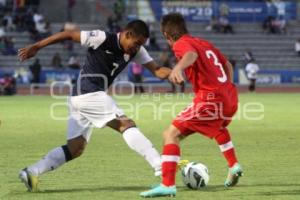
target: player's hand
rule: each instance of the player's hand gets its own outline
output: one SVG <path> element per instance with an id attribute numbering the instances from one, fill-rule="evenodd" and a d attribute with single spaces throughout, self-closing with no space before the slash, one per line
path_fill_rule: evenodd
<path id="1" fill-rule="evenodd" d="M 18 51 L 18 55 L 19 59 L 21 62 L 30 58 L 34 56 L 35 56 L 39 49 L 38 48 L 36 45 L 32 45 L 28 46 L 24 48 L 19 49 Z"/>
<path id="2" fill-rule="evenodd" d="M 160 67 L 157 71 L 156 69 L 156 73 L 155 73 L 158 78 L 163 79 L 167 79 L 169 76 L 171 72 L 171 69 L 166 67 Z"/>
<path id="3" fill-rule="evenodd" d="M 182 70 L 174 68 L 169 76 L 169 79 L 172 83 L 177 84 L 182 84 L 184 82 L 184 78 L 182 74 Z"/>

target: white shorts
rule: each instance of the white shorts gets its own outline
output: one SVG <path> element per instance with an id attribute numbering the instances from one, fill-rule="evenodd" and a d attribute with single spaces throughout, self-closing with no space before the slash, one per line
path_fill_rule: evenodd
<path id="1" fill-rule="evenodd" d="M 69 115 L 67 135 L 67 140 L 75 138 L 79 136 L 83 136 L 86 140 L 88 142 L 90 138 L 92 131 L 92 125 L 98 128 L 103 128 L 110 121 L 116 118 L 124 115 L 124 112 L 120 109 L 112 98 L 105 92 L 101 91 L 98 92 L 90 93 L 82 95 L 70 97 L 68 102 L 69 106 Z"/>

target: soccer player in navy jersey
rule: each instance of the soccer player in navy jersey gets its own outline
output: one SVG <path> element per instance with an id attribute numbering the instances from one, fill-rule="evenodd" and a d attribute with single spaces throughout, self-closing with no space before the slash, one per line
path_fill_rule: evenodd
<path id="1" fill-rule="evenodd" d="M 65 40 L 71 40 L 82 43 L 81 45 L 88 47 L 85 62 L 81 69 L 77 84 L 74 86 L 72 96 L 68 99 L 69 109 L 69 115 L 67 135 L 67 143 L 52 150 L 41 160 L 27 167 L 20 172 L 19 176 L 22 182 L 24 182 L 29 191 L 37 191 L 38 177 L 42 174 L 55 169 L 67 162 L 80 156 L 83 152 L 90 138 L 92 131 L 91 125 L 100 128 L 107 126 L 121 133 L 125 141 L 129 147 L 145 158 L 154 170 L 157 177 L 161 174 L 161 160 L 160 155 L 149 140 L 145 137 L 137 127 L 134 121 L 126 116 L 111 97 L 105 92 L 121 71 L 126 67 L 129 62 L 133 61 L 142 65 L 148 69 L 157 77 L 163 79 L 167 78 L 170 73 L 170 69 L 158 66 L 143 46 L 149 37 L 149 30 L 146 24 L 141 20 L 135 20 L 128 23 L 122 32 L 118 33 L 112 33 L 99 30 L 87 31 L 67 31 L 58 33 L 27 47 L 20 49 L 18 53 L 19 59 L 23 61 L 32 57 L 41 49 L 52 44 L 58 43 Z"/>

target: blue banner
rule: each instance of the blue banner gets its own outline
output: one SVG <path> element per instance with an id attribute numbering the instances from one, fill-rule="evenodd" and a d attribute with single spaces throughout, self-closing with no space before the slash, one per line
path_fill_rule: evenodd
<path id="1" fill-rule="evenodd" d="M 178 12 L 182 14 L 188 22 L 189 21 L 199 22 L 204 21 L 208 21 L 210 20 L 213 13 L 212 6 L 213 5 L 211 1 L 203 1 L 199 2 L 195 1 L 189 2 L 191 1 L 172 1 L 157 0 L 153 1 L 150 1 L 153 11 L 154 14 L 158 21 L 164 15 L 173 12 Z"/>
<path id="2" fill-rule="evenodd" d="M 68 81 L 77 80 L 79 74 L 79 70 L 74 70 L 70 69 L 64 70 L 56 70 L 46 69 L 41 71 L 40 76 L 40 83 L 45 83 L 50 84 L 55 81 Z M 4 77 L 5 73 L 16 78 L 18 83 L 21 84 L 28 84 L 30 83 L 30 79 L 32 79 L 32 75 L 31 72 L 24 70 L 20 71 L 19 67 L 17 70 L 11 69 L 6 69 L 5 71 L 0 69 L 0 78 Z M 28 81 L 23 81 L 26 79 Z"/>
<path id="3" fill-rule="evenodd" d="M 236 2 L 232 1 L 226 2 L 219 2 L 215 1 L 213 4 L 213 16 L 220 16 L 223 14 L 227 15 L 230 22 L 262 22 L 269 16 L 277 17 L 281 16 L 288 20 L 295 20 L 297 17 L 297 5 L 295 1 L 283 1 L 278 4 L 262 2 Z"/>
<path id="4" fill-rule="evenodd" d="M 262 70 L 257 73 L 261 76 L 276 75 L 280 77 L 280 82 L 278 83 L 300 83 L 300 70 Z"/>
<path id="5" fill-rule="evenodd" d="M 261 22 L 269 16 L 277 17 L 282 16 L 288 20 L 295 20 L 297 16 L 297 5 L 295 0 L 282 1 L 275 3 L 268 3 L 265 1 L 259 1 L 245 2 L 231 0 L 231 1 L 188 1 L 176 1 L 157 0 L 153 1 L 150 1 L 153 12 L 158 21 L 162 16 L 171 12 L 178 12 L 182 14 L 188 22 L 208 22 L 213 16 L 218 17 L 222 15 L 226 15 L 230 22 Z"/>
<path id="6" fill-rule="evenodd" d="M 257 81 L 258 84 L 270 85 L 287 84 L 299 84 L 300 82 L 300 70 L 278 70 L 264 69 L 266 70 L 261 70 L 258 72 Z M 242 85 L 248 82 L 246 76 L 245 71 L 242 69 L 238 69 L 238 73 L 234 73 L 236 75 L 238 74 L 238 77 L 235 76 L 235 82 L 237 82 Z"/>

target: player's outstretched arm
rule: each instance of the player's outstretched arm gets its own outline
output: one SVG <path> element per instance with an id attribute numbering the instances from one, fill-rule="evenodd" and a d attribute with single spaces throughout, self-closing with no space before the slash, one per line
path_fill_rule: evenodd
<path id="1" fill-rule="evenodd" d="M 35 56 L 39 49 L 43 48 L 49 45 L 53 44 L 66 40 L 72 40 L 76 42 L 80 42 L 80 31 L 63 31 L 65 32 L 60 32 L 55 34 L 36 43 L 28 46 L 24 48 L 19 49 L 18 52 L 18 56 L 20 61 L 23 61 L 32 57 Z"/>
<path id="2" fill-rule="evenodd" d="M 159 66 L 155 61 L 151 61 L 145 64 L 142 65 L 147 68 L 149 70 L 157 77 L 161 79 L 167 79 L 171 72 L 171 69 L 166 67 Z"/>
<path id="3" fill-rule="evenodd" d="M 177 84 L 182 84 L 184 81 L 183 74 L 182 76 L 182 71 L 193 64 L 197 59 L 198 58 L 198 54 L 196 52 L 190 51 L 188 52 L 186 52 L 180 60 L 175 66 L 172 71 L 169 77 L 169 80 L 174 83 Z"/>

